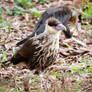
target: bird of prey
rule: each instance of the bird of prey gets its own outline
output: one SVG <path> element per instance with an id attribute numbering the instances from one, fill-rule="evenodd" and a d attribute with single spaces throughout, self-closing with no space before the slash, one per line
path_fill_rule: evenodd
<path id="1" fill-rule="evenodd" d="M 43 33 L 34 36 L 29 38 L 28 39 L 24 44 L 16 53 L 12 58 L 2 64 L 8 65 L 6 64 L 13 63 L 15 65 L 21 63 L 19 62 L 24 62 L 28 67 L 31 70 L 35 70 L 37 74 L 38 73 L 41 71 L 45 71 L 43 70 L 45 69 L 52 64 L 54 63 L 52 62 L 55 62 L 58 55 L 59 45 L 59 37 L 61 32 L 64 32 L 64 35 L 66 31 L 66 27 L 57 20 L 59 19 L 56 19 L 53 17 L 50 18 L 49 17 L 46 21 L 45 30 L 43 29 L 44 30 Z"/>
<path id="2" fill-rule="evenodd" d="M 44 32 L 47 19 L 51 17 L 53 17 L 60 21 L 66 28 L 65 35 L 67 38 L 70 38 L 72 35 L 69 28 L 67 24 L 70 19 L 71 19 L 73 14 L 72 13 L 71 9 L 69 7 L 63 6 L 55 6 L 57 7 L 52 7 L 47 9 L 42 15 L 35 27 L 34 32 L 26 38 L 16 44 L 16 46 L 19 46 L 25 43 L 27 40 L 28 39 L 31 37 L 36 36 L 34 35 L 38 35 Z"/>

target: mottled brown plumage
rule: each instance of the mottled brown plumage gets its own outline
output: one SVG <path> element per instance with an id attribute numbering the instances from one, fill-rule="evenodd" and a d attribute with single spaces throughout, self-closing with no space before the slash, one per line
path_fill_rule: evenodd
<path id="1" fill-rule="evenodd" d="M 61 32 L 62 31 L 66 31 L 66 29 L 64 25 L 60 24 L 60 23 L 57 19 L 53 18 L 49 18 L 46 22 L 45 31 L 42 33 L 33 37 L 29 38 L 16 54 L 10 59 L 11 63 L 16 64 L 17 64 L 24 61 L 30 70 L 32 70 L 36 69 L 36 71 L 42 71 L 55 62 L 58 55 L 59 45 L 59 36 Z"/>

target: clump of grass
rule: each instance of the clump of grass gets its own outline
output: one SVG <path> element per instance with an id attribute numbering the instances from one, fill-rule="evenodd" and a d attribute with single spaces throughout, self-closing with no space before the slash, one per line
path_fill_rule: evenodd
<path id="1" fill-rule="evenodd" d="M 46 4 L 50 3 L 48 0 L 38 0 L 38 3 L 43 4 L 48 3 Z"/>
<path id="2" fill-rule="evenodd" d="M 32 0 L 18 0 L 15 2 L 18 6 L 19 5 L 23 8 L 25 9 L 31 7 L 32 5 Z"/>
<path id="3" fill-rule="evenodd" d="M 6 51 L 4 51 L 1 47 L 0 50 L 2 53 L 0 56 L 4 61 L 7 60 L 7 56 Z"/>

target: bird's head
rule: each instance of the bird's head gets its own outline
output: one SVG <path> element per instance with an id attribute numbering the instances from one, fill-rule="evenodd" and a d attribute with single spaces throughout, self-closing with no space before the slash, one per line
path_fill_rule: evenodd
<path id="1" fill-rule="evenodd" d="M 64 31 L 66 31 L 66 27 L 62 24 L 58 21 L 60 20 L 55 19 L 57 18 L 52 17 L 50 18 L 46 21 L 46 26 L 49 33 L 54 34 Z"/>

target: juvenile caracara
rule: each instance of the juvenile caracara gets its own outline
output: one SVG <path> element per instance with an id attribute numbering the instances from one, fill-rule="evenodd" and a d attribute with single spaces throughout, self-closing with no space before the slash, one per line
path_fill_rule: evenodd
<path id="1" fill-rule="evenodd" d="M 19 64 L 20 62 L 24 62 L 28 67 L 30 70 L 34 70 L 35 69 L 37 71 L 44 71 L 44 69 L 51 65 L 52 63 L 53 65 L 54 60 L 55 62 L 58 55 L 59 45 L 59 37 L 61 32 L 63 31 L 65 34 L 66 30 L 66 27 L 62 24 L 56 19 L 54 17 L 50 17 L 52 18 L 47 19 L 45 29 L 42 34 L 37 35 L 33 37 L 28 38 L 28 39 L 20 49 L 21 50 L 18 50 L 16 54 L 8 61 L 4 62 L 4 64 L 9 64 L 9 62 L 15 64 Z"/>
<path id="2" fill-rule="evenodd" d="M 56 6 L 58 7 L 53 7 L 49 8 L 44 12 L 36 25 L 33 33 L 31 34 L 33 35 L 30 35 L 26 38 L 16 44 L 18 46 L 26 42 L 28 38 L 29 39 L 31 37 L 36 36 L 34 35 L 38 35 L 44 32 L 45 27 L 47 19 L 51 17 L 53 17 L 60 21 L 66 28 L 65 35 L 68 39 L 69 38 L 73 35 L 70 33 L 70 30 L 67 24 L 68 22 L 71 18 L 73 14 L 72 13 L 71 9 L 67 8 L 69 7 L 63 6 Z"/>

